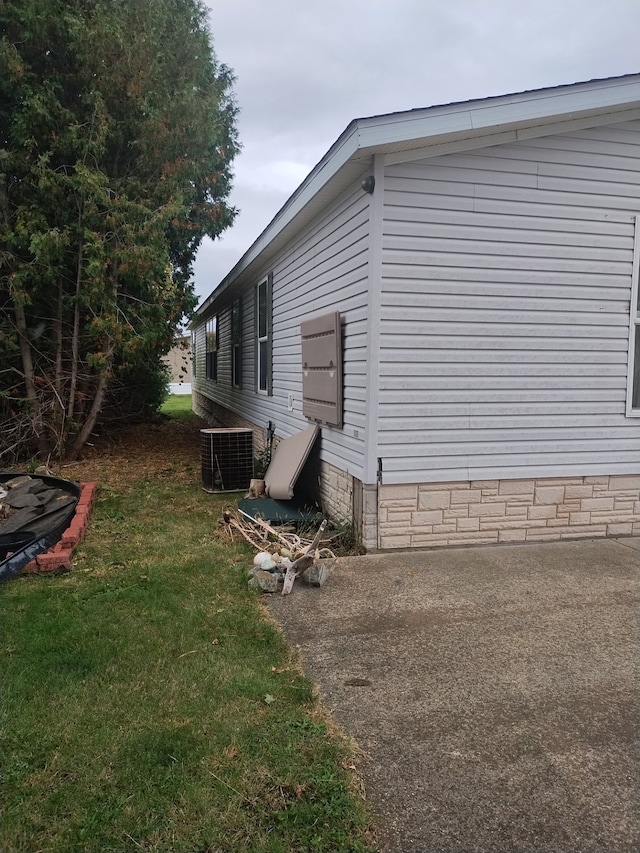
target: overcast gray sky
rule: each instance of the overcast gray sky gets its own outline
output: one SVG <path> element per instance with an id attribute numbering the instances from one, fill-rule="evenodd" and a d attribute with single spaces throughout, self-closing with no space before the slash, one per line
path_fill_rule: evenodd
<path id="1" fill-rule="evenodd" d="M 204 241 L 195 266 L 195 290 L 202 301 L 227 274 L 352 119 L 360 117 L 618 75 L 640 71 L 640 0 L 207 0 L 217 59 L 235 70 L 239 136 L 243 149 L 234 165 L 234 187 L 230 202 L 241 210 L 233 226 L 218 241 Z"/>

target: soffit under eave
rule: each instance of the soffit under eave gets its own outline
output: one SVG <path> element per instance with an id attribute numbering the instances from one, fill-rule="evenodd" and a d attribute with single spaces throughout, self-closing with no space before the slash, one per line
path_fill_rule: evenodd
<path id="1" fill-rule="evenodd" d="M 374 154 L 406 156 L 410 157 L 413 152 L 420 159 L 447 153 L 447 145 L 452 150 L 464 148 L 480 147 L 571 130 L 581 126 L 585 127 L 640 118 L 640 101 L 632 101 L 622 105 L 617 105 L 607 108 L 578 110 L 558 116 L 552 115 L 519 121 L 474 127 L 472 118 L 469 114 L 467 127 L 427 136 L 423 133 L 409 138 L 384 142 L 379 138 L 372 145 L 359 147 L 352 151 L 349 158 L 289 221 L 278 230 L 278 214 L 239 262 L 240 268 L 231 280 L 222 283 L 218 292 L 214 291 L 198 310 L 198 322 L 216 312 L 216 307 L 229 301 L 231 291 L 269 272 L 269 264 L 310 222 L 364 172 Z M 252 252 L 275 228 L 277 233 L 251 258 Z M 371 130 L 376 135 L 375 128 L 371 127 L 363 135 L 368 137 Z M 387 121 L 383 121 L 379 129 L 384 133 Z M 281 213 L 287 216 L 286 204 Z"/>
<path id="2" fill-rule="evenodd" d="M 439 156 L 447 152 L 447 146 L 451 146 L 452 151 L 461 148 L 483 147 L 508 141 L 516 141 L 580 129 L 640 119 L 640 100 L 618 107 L 612 108 L 606 111 L 598 110 L 577 111 L 560 117 L 551 116 L 543 120 L 515 122 L 478 128 L 471 127 L 451 132 L 431 135 L 427 137 L 423 135 L 359 148 L 353 159 L 370 159 L 375 153 L 387 156 L 417 153 L 421 159 L 431 156 Z"/>

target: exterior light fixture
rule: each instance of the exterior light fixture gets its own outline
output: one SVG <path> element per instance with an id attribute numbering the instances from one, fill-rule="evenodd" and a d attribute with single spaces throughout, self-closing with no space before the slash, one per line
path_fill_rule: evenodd
<path id="1" fill-rule="evenodd" d="M 362 180 L 361 185 L 362 190 L 369 194 L 373 193 L 375 186 L 375 179 L 373 175 L 369 175 Z"/>

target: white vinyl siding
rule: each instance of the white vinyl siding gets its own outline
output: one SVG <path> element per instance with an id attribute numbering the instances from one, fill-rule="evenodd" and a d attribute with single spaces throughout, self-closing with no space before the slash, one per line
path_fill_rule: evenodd
<path id="1" fill-rule="evenodd" d="M 640 121 L 621 124 L 386 167 L 383 247 L 378 452 L 383 461 L 383 482 L 391 483 L 628 473 L 640 470 L 639 422 L 625 416 L 635 213 L 640 212 Z"/>
<path id="2" fill-rule="evenodd" d="M 310 425 L 302 413 L 302 360 L 300 325 L 304 320 L 332 311 L 340 311 L 343 325 L 344 379 L 344 408 L 342 428 L 322 426 L 321 459 L 362 478 L 366 400 L 365 389 L 367 348 L 366 321 L 368 295 L 367 280 L 369 196 L 361 191 L 358 181 L 257 274 L 247 273 L 242 286 L 244 376 L 254 376 L 255 330 L 257 284 L 272 272 L 272 396 L 247 390 L 247 382 L 241 392 L 225 380 L 225 310 L 220 313 L 222 325 L 218 384 L 198 387 L 202 393 L 251 422 L 263 427 L 274 421 L 278 437 L 286 437 Z"/>
<path id="3" fill-rule="evenodd" d="M 205 376 L 205 324 L 203 323 L 193 329 L 192 338 L 192 357 L 193 361 L 192 376 L 192 386 L 195 390 L 197 384 L 203 380 Z"/>
<path id="4" fill-rule="evenodd" d="M 359 180 L 355 187 L 293 245 L 274 267 L 274 345 L 273 368 L 274 395 L 282 389 L 284 393 L 283 404 L 293 397 L 295 422 L 295 429 L 302 429 L 309 423 L 302 415 L 302 361 L 300 325 L 304 320 L 332 311 L 340 311 L 343 327 L 343 345 L 344 407 L 342 428 L 322 426 L 321 452 L 323 460 L 360 478 L 363 476 L 364 431 L 366 419 L 366 380 L 369 225 L 369 196 L 361 191 Z M 279 418 L 288 418 L 284 411 Z"/>
<path id="5" fill-rule="evenodd" d="M 640 214 L 635 218 L 635 244 L 633 268 L 633 277 L 630 314 L 629 347 L 627 402 L 627 415 L 640 417 Z"/>

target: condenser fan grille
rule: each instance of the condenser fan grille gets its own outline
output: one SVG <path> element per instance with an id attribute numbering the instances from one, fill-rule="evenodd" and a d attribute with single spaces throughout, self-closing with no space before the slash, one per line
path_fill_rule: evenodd
<path id="1" fill-rule="evenodd" d="M 253 476 L 253 431 L 249 429 L 201 429 L 202 469 L 202 483 L 203 489 L 210 492 L 231 491 L 247 489 Z"/>

